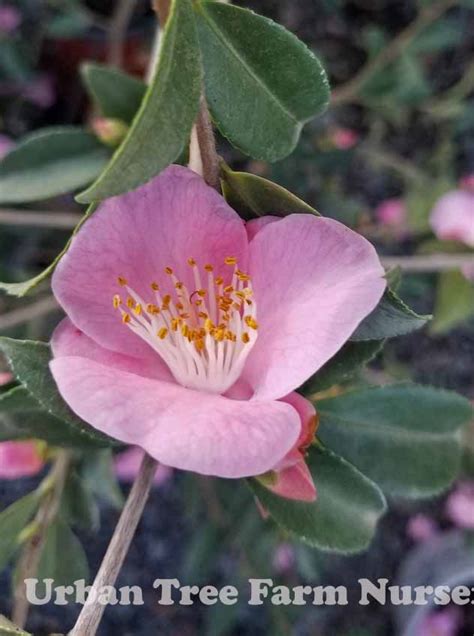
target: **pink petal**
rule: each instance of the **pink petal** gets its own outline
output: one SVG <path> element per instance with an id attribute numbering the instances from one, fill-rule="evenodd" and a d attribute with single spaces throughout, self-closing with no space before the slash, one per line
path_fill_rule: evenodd
<path id="1" fill-rule="evenodd" d="M 144 356 L 148 345 L 121 324 L 120 318 L 112 306 L 113 295 L 122 291 L 117 282 L 118 275 L 125 277 L 133 289 L 145 298 L 150 296 L 150 283 L 156 280 L 166 294 L 172 284 L 164 273 L 165 266 L 171 266 L 180 280 L 194 289 L 191 269 L 187 263 L 187 258 L 194 257 L 201 266 L 209 262 L 215 266 L 216 275 L 220 275 L 225 256 L 236 256 L 245 270 L 247 257 L 247 241 L 244 223 L 217 192 L 206 185 L 201 177 L 188 169 L 178 166 L 170 166 L 157 177 L 137 190 L 105 201 L 87 222 L 73 240 L 70 248 L 57 267 L 53 276 L 52 286 L 56 297 L 74 324 L 82 331 L 106 348 L 137 357 Z"/>
<path id="2" fill-rule="evenodd" d="M 436 204 L 431 212 L 430 221 L 431 226 L 436 236 L 442 240 L 453 240 L 461 242 L 471 247 L 474 247 L 474 193 L 466 190 L 454 190 L 441 197 Z"/>
<path id="3" fill-rule="evenodd" d="M 13 479 L 36 475 L 42 468 L 44 463 L 38 451 L 36 443 L 29 441 L 9 441 L 0 443 L 0 478 Z"/>
<path id="4" fill-rule="evenodd" d="M 138 474 L 144 455 L 144 451 L 137 447 L 132 447 L 117 455 L 114 460 L 115 471 L 117 476 L 124 482 L 133 482 Z M 154 484 L 159 487 L 171 478 L 173 471 L 170 467 L 159 464 L 155 473 Z"/>
<path id="5" fill-rule="evenodd" d="M 102 364 L 142 376 L 175 383 L 175 381 L 167 366 L 158 355 L 149 346 L 145 351 L 145 358 L 136 358 L 128 356 L 105 349 L 99 345 L 74 326 L 69 319 L 65 318 L 59 324 L 54 331 L 51 342 L 52 353 L 55 358 L 73 356 L 90 359 Z"/>
<path id="6" fill-rule="evenodd" d="M 250 243 L 250 259 L 249 266 L 257 307 L 257 318 L 260 326 L 256 343 L 248 358 L 242 377 L 254 387 L 256 397 L 260 399 L 275 399 L 286 395 L 298 387 L 334 355 L 351 335 L 359 324 L 377 305 L 385 288 L 384 272 L 374 248 L 367 240 L 336 221 L 302 214 L 295 214 L 265 226 Z"/>
<path id="7" fill-rule="evenodd" d="M 299 414 L 302 425 L 301 431 L 296 446 L 298 448 L 305 448 L 310 445 L 313 440 L 317 426 L 317 414 L 314 405 L 307 399 L 295 392 L 294 392 L 281 399 L 295 408 Z"/>
<path id="8" fill-rule="evenodd" d="M 317 496 L 316 488 L 314 484 L 312 476 L 303 458 L 299 462 L 278 472 L 277 481 L 276 483 L 267 487 L 274 493 L 282 497 L 297 500 L 311 502 L 316 500 Z"/>
<path id="9" fill-rule="evenodd" d="M 269 224 L 277 221 L 282 219 L 281 217 L 273 216 L 269 215 L 267 216 L 261 217 L 251 220 L 246 223 L 246 229 L 249 242 L 255 237 L 257 233 Z"/>
<path id="10" fill-rule="evenodd" d="M 279 402 L 265 402 L 232 400 L 219 395 L 190 390 L 178 385 L 149 379 L 78 357 L 60 357 L 51 361 L 51 369 L 62 396 L 77 414 L 96 428 L 126 443 L 140 446 L 164 465 L 205 474 L 226 477 L 242 477 L 260 474 L 268 471 L 292 448 L 298 438 L 301 426 L 298 414 L 290 405 Z"/>

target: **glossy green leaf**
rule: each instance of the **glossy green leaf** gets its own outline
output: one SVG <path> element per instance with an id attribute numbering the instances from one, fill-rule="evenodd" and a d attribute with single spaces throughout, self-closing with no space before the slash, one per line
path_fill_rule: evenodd
<path id="1" fill-rule="evenodd" d="M 303 387 L 303 392 L 307 395 L 318 391 L 322 391 L 329 388 L 335 384 L 343 383 L 353 377 L 358 371 L 372 360 L 382 349 L 384 341 L 374 340 L 369 341 L 351 342 L 346 343 L 339 352 L 324 365 L 311 379 L 307 381 Z"/>
<path id="2" fill-rule="evenodd" d="M 74 429 L 75 439 L 78 435 L 83 439 L 83 443 L 88 443 L 102 446 L 106 446 L 116 443 L 111 439 L 95 430 L 74 414 L 61 397 L 49 369 L 49 362 L 51 358 L 51 352 L 49 346 L 45 343 L 0 337 L 0 349 L 4 354 L 15 376 L 47 413 L 59 419 L 65 427 Z"/>
<path id="3" fill-rule="evenodd" d="M 193 123 L 197 114 L 201 89 L 201 71 L 199 49 L 193 13 L 190 0 L 173 0 L 170 13 L 162 39 L 159 60 L 152 80 L 127 136 L 105 170 L 91 187 L 76 198 L 81 202 L 89 202 L 103 199 L 129 191 L 148 181 L 180 156 L 188 141 Z"/>
<path id="4" fill-rule="evenodd" d="M 32 278 L 22 282 L 14 283 L 0 282 L 0 290 L 6 292 L 7 294 L 19 297 L 23 297 L 45 280 L 53 273 L 56 266 L 68 249 L 72 239 L 76 234 L 85 222 L 96 209 L 96 204 L 91 204 L 78 224 L 63 249 L 53 261 L 50 265 L 37 275 Z"/>
<path id="5" fill-rule="evenodd" d="M 78 127 L 63 126 L 44 129 L 27 136 L 0 162 L 0 203 L 17 203 L 41 200 L 76 190 L 86 185 L 95 179 L 107 163 L 109 152 L 93 135 Z"/>
<path id="6" fill-rule="evenodd" d="M 325 72 L 316 56 L 296 37 L 278 24 L 249 10 L 218 2 L 200 1 L 195 4 L 205 75 L 206 95 L 212 115 L 221 133 L 229 139 L 233 145 L 255 158 L 274 162 L 290 154 L 296 146 L 303 124 L 326 109 L 329 99 L 329 87 Z"/>
<path id="7" fill-rule="evenodd" d="M 412 310 L 391 290 L 387 289 L 378 305 L 360 324 L 354 333 L 351 337 L 351 341 L 378 340 L 394 337 L 407 334 L 422 327 L 432 317 L 425 315 L 418 315 Z"/>
<path id="8" fill-rule="evenodd" d="M 124 502 L 124 498 L 118 482 L 114 467 L 114 457 L 110 449 L 92 450 L 84 455 L 80 470 L 81 479 L 86 487 L 96 496 L 116 508 L 121 509 Z"/>
<path id="9" fill-rule="evenodd" d="M 107 66 L 95 63 L 87 63 L 82 66 L 81 71 L 85 85 L 92 99 L 104 117 L 119 119 L 127 123 L 131 123 L 139 109 L 146 92 L 146 84 L 142 81 L 123 72 Z"/>
<path id="10" fill-rule="evenodd" d="M 263 505 L 270 513 L 276 522 L 287 531 L 312 546 L 325 550 L 346 553 L 362 551 L 368 546 L 374 534 L 377 522 L 386 509 L 385 499 L 378 487 L 349 463 L 328 449 L 311 447 L 307 460 L 318 492 L 318 499 L 313 503 L 294 501 L 275 495 L 254 479 L 249 483 Z"/>
<path id="11" fill-rule="evenodd" d="M 20 628 L 15 625 L 4 616 L 0 614 L 0 636 L 32 636 L 30 633 L 26 632 Z"/>
<path id="12" fill-rule="evenodd" d="M 6 566 L 13 557 L 18 546 L 18 538 L 20 533 L 30 521 L 37 509 L 39 501 L 36 493 L 32 493 L 18 500 L 5 509 L 0 514 L 0 572 Z"/>
<path id="13" fill-rule="evenodd" d="M 283 187 L 264 178 L 248 173 L 234 171 L 222 163 L 221 180 L 223 195 L 231 207 L 238 212 L 240 216 L 246 220 L 270 214 L 283 217 L 292 213 L 307 213 L 318 215 L 317 211 Z"/>
<path id="14" fill-rule="evenodd" d="M 75 471 L 70 471 L 64 489 L 61 502 L 61 514 L 72 526 L 76 526 L 90 530 L 97 530 L 99 526 L 100 515 L 98 506 L 88 485 Z"/>
<path id="15" fill-rule="evenodd" d="M 430 496 L 447 488 L 458 473 L 461 453 L 459 428 L 472 417 L 472 409 L 468 401 L 455 393 L 417 385 L 401 384 L 351 392 L 338 397 L 318 402 L 316 406 L 321 419 L 318 436 L 325 444 L 350 462 L 379 485 L 387 493 L 407 497 L 421 497 Z"/>
<path id="16" fill-rule="evenodd" d="M 459 271 L 452 271 L 443 272 L 439 275 L 433 321 L 430 326 L 431 332 L 437 334 L 444 333 L 465 321 L 474 316 L 474 282 L 469 280 Z"/>
<path id="17" fill-rule="evenodd" d="M 53 579 L 55 587 L 71 585 L 77 580 L 84 580 L 87 584 L 89 576 L 89 568 L 86 555 L 80 542 L 66 522 L 59 518 L 52 523 L 48 530 L 36 577 L 39 581 L 36 588 L 38 596 L 44 594 L 41 583 L 46 579 Z"/>

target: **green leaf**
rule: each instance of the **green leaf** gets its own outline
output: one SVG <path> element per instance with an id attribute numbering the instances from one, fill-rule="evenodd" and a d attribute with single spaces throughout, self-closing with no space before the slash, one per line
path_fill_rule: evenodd
<path id="1" fill-rule="evenodd" d="M 427 497 L 442 491 L 455 479 L 459 468 L 461 454 L 459 429 L 472 415 L 472 409 L 468 401 L 455 393 L 421 386 L 400 384 L 351 392 L 333 399 L 324 400 L 317 403 L 320 420 L 318 436 L 329 447 L 349 461 L 378 484 L 386 493 L 407 497 Z"/>
<path id="2" fill-rule="evenodd" d="M 104 117 L 119 119 L 130 124 L 139 109 L 146 92 L 146 84 L 142 81 L 123 72 L 107 66 L 95 63 L 84 63 L 81 68 L 82 76 L 86 87 L 92 99 Z"/>
<path id="3" fill-rule="evenodd" d="M 240 216 L 246 220 L 270 214 L 283 217 L 292 213 L 307 213 L 319 215 L 317 211 L 283 187 L 264 178 L 249 173 L 232 171 L 228 166 L 223 163 L 221 165 L 222 189 L 224 197 L 231 207 L 238 212 Z"/>
<path id="4" fill-rule="evenodd" d="M 86 185 L 96 178 L 106 164 L 109 156 L 107 149 L 91 134 L 78 127 L 64 126 L 43 129 L 24 138 L 0 163 L 0 203 L 15 203 L 35 201 L 45 199 L 75 190 Z"/>
<path id="5" fill-rule="evenodd" d="M 61 501 L 61 511 L 62 515 L 71 525 L 95 531 L 99 528 L 100 515 L 98 506 L 88 485 L 81 479 L 75 471 L 69 473 L 65 486 Z"/>
<path id="6" fill-rule="evenodd" d="M 329 99 L 329 87 L 325 72 L 316 56 L 296 37 L 278 24 L 249 10 L 217 2 L 200 1 L 195 4 L 205 75 L 206 95 L 212 115 L 221 133 L 229 139 L 233 145 L 255 158 L 274 162 L 290 154 L 297 144 L 302 125 L 326 109 Z"/>
<path id="7" fill-rule="evenodd" d="M 273 494 L 256 480 L 250 482 L 253 490 L 263 505 L 270 513 L 278 524 L 286 530 L 308 544 L 320 549 L 344 553 L 358 552 L 367 548 L 374 534 L 377 522 L 386 509 L 385 499 L 378 487 L 349 463 L 328 449 L 311 447 L 307 459 L 318 493 L 317 502 L 311 503 L 290 500 Z"/>
<path id="8" fill-rule="evenodd" d="M 80 472 L 81 478 L 88 489 L 100 499 L 107 502 L 117 509 L 121 509 L 124 503 L 124 498 L 122 492 L 118 483 L 114 468 L 114 456 L 109 448 L 104 450 L 96 450 L 89 452 L 84 456 Z"/>
<path id="9" fill-rule="evenodd" d="M 4 616 L 0 614 L 0 636 L 32 636 L 31 634 L 26 632 L 20 628 L 15 625 Z"/>
<path id="10" fill-rule="evenodd" d="M 47 279 L 53 273 L 56 266 L 62 257 L 67 251 L 73 238 L 77 233 L 84 223 L 91 215 L 95 210 L 97 206 L 96 204 L 91 204 L 86 211 L 84 215 L 75 228 L 71 236 L 63 249 L 48 267 L 34 277 L 25 281 L 17 283 L 10 283 L 0 282 L 0 290 L 5 291 L 7 294 L 19 297 L 23 297 L 27 294 L 43 281 Z"/>
<path id="11" fill-rule="evenodd" d="M 188 141 L 192 127 L 198 111 L 201 88 L 201 72 L 199 48 L 193 13 L 190 0 L 173 0 L 171 10 L 162 39 L 158 64 L 144 99 L 127 135 L 105 170 L 91 187 L 76 198 L 81 202 L 100 200 L 129 191 L 151 179 L 179 157 Z"/>
<path id="12" fill-rule="evenodd" d="M 75 439 L 80 436 L 83 442 L 101 446 L 108 446 L 117 442 L 95 430 L 73 413 L 61 397 L 49 369 L 49 362 L 51 358 L 50 346 L 45 343 L 23 340 L 16 340 L 0 336 L 0 349 L 4 354 L 15 376 L 41 406 L 43 410 L 61 421 L 65 430 L 72 430 Z"/>
<path id="13" fill-rule="evenodd" d="M 37 588 L 37 594 L 41 596 L 44 592 L 40 583 L 46 579 L 54 579 L 54 586 L 70 585 L 77 580 L 83 580 L 88 581 L 89 575 L 89 568 L 86 555 L 81 544 L 66 522 L 59 518 L 52 523 L 48 530 L 36 577 L 39 581 Z"/>
<path id="14" fill-rule="evenodd" d="M 4 568 L 13 557 L 18 545 L 18 537 L 21 532 L 30 521 L 37 509 L 39 501 L 36 493 L 33 492 L 18 500 L 4 510 L 0 514 L 0 572 Z"/>
<path id="15" fill-rule="evenodd" d="M 435 334 L 441 334 L 446 332 L 473 316 L 474 316 L 474 283 L 470 281 L 459 271 L 447 271 L 439 275 L 434 313 L 434 319 L 430 326 L 430 331 Z"/>
<path id="16" fill-rule="evenodd" d="M 371 361 L 382 349 L 384 341 L 376 340 L 352 342 L 346 343 L 339 352 L 322 367 L 303 387 L 303 391 L 306 395 L 327 389 L 336 384 L 344 382 L 352 378 L 360 369 Z"/>
<path id="17" fill-rule="evenodd" d="M 427 315 L 418 315 L 407 306 L 391 289 L 387 289 L 378 305 L 359 325 L 350 340 L 354 341 L 375 340 L 379 340 L 407 334 L 422 327 L 431 317 Z"/>

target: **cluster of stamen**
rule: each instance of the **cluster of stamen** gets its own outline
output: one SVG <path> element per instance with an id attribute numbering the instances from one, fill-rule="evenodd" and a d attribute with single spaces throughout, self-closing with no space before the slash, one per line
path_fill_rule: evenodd
<path id="1" fill-rule="evenodd" d="M 119 276 L 117 282 L 126 294 L 118 293 L 113 297 L 113 305 L 120 313 L 124 324 L 145 341 L 164 359 L 177 381 L 186 387 L 218 393 L 222 393 L 232 386 L 241 374 L 245 361 L 257 338 L 256 304 L 253 294 L 250 276 L 239 269 L 236 257 L 227 257 L 224 262 L 230 273 L 215 277 L 213 264 L 205 264 L 202 271 L 194 258 L 189 258 L 187 262 L 193 273 L 193 288 L 189 289 L 175 274 L 171 267 L 165 267 L 164 272 L 168 278 L 165 288 L 169 293 L 163 293 L 159 282 L 150 282 L 150 298 L 144 299 L 132 289 L 125 277 Z"/>

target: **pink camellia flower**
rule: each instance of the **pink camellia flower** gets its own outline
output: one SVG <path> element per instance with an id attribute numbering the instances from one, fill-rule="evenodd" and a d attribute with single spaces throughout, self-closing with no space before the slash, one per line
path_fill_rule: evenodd
<path id="1" fill-rule="evenodd" d="M 114 462 L 115 472 L 118 478 L 125 482 L 133 482 L 138 473 L 140 466 L 144 456 L 144 451 L 137 447 L 132 447 L 120 453 L 115 457 Z M 160 464 L 155 472 L 154 485 L 159 486 L 167 482 L 171 477 L 173 471 L 170 467 Z"/>
<path id="2" fill-rule="evenodd" d="M 298 447 L 303 425 L 293 392 L 334 355 L 377 304 L 385 288 L 384 271 L 371 243 L 336 221 L 305 214 L 260 219 L 246 224 L 215 190 L 207 186 L 199 175 L 181 166 L 171 166 L 138 190 L 106 200 L 78 233 L 55 271 L 52 283 L 54 294 L 68 315 L 53 334 L 51 370 L 64 399 L 78 415 L 98 429 L 126 443 L 138 446 L 167 466 L 209 475 L 233 478 L 260 475 L 272 470 L 282 470 L 282 461 Z"/>
<path id="3" fill-rule="evenodd" d="M 459 484 L 456 488 L 450 495 L 446 503 L 446 512 L 448 516 L 454 524 L 461 528 L 474 530 L 474 481 Z"/>
<path id="4" fill-rule="evenodd" d="M 32 441 L 9 441 L 0 443 L 0 479 L 13 479 L 35 475 L 43 468 L 44 461 L 36 443 Z"/>
<path id="5" fill-rule="evenodd" d="M 351 129 L 337 127 L 331 134 L 331 140 L 336 148 L 343 150 L 347 150 L 353 147 L 359 140 L 359 136 L 357 132 Z"/>
<path id="6" fill-rule="evenodd" d="M 418 632 L 418 636 L 455 636 L 458 632 L 459 628 L 461 628 L 463 619 L 461 609 L 458 607 L 451 606 L 437 612 L 432 612 L 426 616 L 422 623 Z"/>
<path id="7" fill-rule="evenodd" d="M 11 5 L 5 5 L 0 8 L 0 34 L 9 34 L 13 32 L 17 29 L 21 22 L 21 14 L 18 9 L 17 9 Z"/>
<path id="8" fill-rule="evenodd" d="M 382 201 L 376 208 L 375 212 L 377 220 L 381 225 L 396 229 L 405 229 L 407 218 L 407 210 L 403 199 L 393 198 Z"/>
<path id="9" fill-rule="evenodd" d="M 13 379 L 13 375 L 9 372 L 0 372 L 0 386 L 6 385 L 6 384 L 10 383 Z"/>
<path id="10" fill-rule="evenodd" d="M 474 247 L 474 193 L 467 190 L 455 190 L 447 193 L 438 200 L 433 209 L 430 216 L 430 222 L 434 233 L 441 240 L 451 240 L 458 241 L 465 244 L 470 247 Z"/>
<path id="11" fill-rule="evenodd" d="M 469 190 L 474 192 L 474 173 L 464 175 L 460 180 L 459 183 L 459 188 Z"/>

